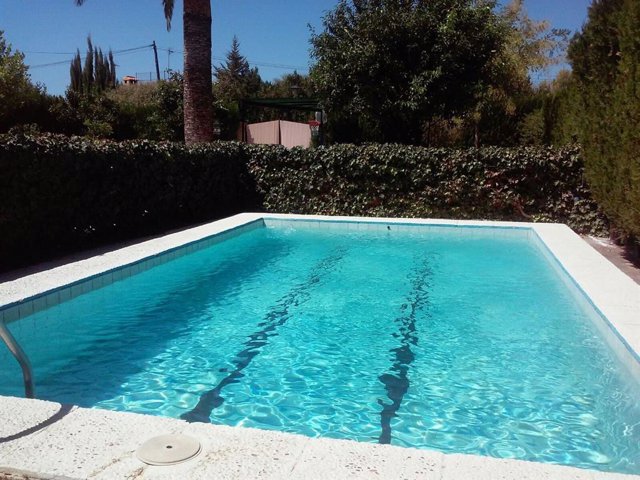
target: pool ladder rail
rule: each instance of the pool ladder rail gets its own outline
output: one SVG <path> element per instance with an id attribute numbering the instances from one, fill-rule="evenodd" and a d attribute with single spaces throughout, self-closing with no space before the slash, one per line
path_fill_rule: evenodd
<path id="1" fill-rule="evenodd" d="M 18 343 L 15 338 L 7 328 L 4 322 L 0 320 L 0 337 L 4 342 L 21 367 L 24 380 L 25 396 L 28 398 L 35 398 L 35 392 L 31 365 L 27 356 Z"/>

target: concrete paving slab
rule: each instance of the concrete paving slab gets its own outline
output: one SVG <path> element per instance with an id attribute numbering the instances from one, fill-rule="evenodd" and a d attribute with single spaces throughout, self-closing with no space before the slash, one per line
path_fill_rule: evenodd
<path id="1" fill-rule="evenodd" d="M 46 476 L 67 476 L 75 478 L 89 478 L 116 463 L 123 457 L 131 455 L 144 441 L 153 436 L 165 433 L 177 433 L 185 423 L 175 420 L 109 411 L 75 408 L 71 412 L 52 423 L 41 434 L 23 436 L 13 441 L 14 447 L 0 461 L 0 465 L 7 465 L 14 469 L 40 472 Z M 43 402 L 38 401 L 38 405 L 20 408 L 25 416 L 29 411 L 38 416 Z"/>
<path id="2" fill-rule="evenodd" d="M 334 479 L 386 479 L 393 478 L 400 479 L 418 478 L 428 480 L 441 478 L 441 469 L 443 454 L 433 451 L 340 440 L 319 438 L 309 442 L 292 472 L 290 478 L 297 479 L 321 478 Z"/>
<path id="3" fill-rule="evenodd" d="M 509 480 L 513 479 L 524 480 L 593 480 L 592 471 L 540 463 L 511 460 L 460 454 L 444 455 L 444 461 L 441 480 Z M 605 479 L 614 480 L 612 474 L 605 474 Z"/>
<path id="4" fill-rule="evenodd" d="M 185 434 L 196 436 L 203 442 L 203 453 L 192 471 L 192 476 L 187 478 L 244 479 L 253 478 L 263 478 L 267 479 L 288 478 L 295 465 L 310 439 L 304 436 L 247 428 L 236 428 L 206 424 L 197 424 L 191 424 L 184 430 Z M 152 476 L 151 478 L 165 478 Z"/>
<path id="5" fill-rule="evenodd" d="M 8 456 L 22 445 L 22 438 L 34 438 L 42 433 L 52 425 L 68 415 L 76 407 L 38 400 L 33 400 L 28 409 L 24 409 L 24 400 L 12 397 L 2 397 L 0 404 L 0 446 L 0 465 L 6 464 Z"/>

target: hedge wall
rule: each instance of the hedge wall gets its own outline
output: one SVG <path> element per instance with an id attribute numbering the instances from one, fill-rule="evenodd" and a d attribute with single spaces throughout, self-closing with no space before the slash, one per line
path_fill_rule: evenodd
<path id="1" fill-rule="evenodd" d="M 48 135 L 39 137 L 11 136 L 0 136 L 0 271 L 105 243 L 163 232 L 169 229 L 256 209 L 258 202 L 254 185 L 246 170 L 247 160 L 239 143 L 220 143 L 189 148 L 181 144 L 144 141 L 115 142 L 92 140 L 85 138 Z"/>
<path id="2" fill-rule="evenodd" d="M 264 198 L 264 207 L 269 211 L 312 214 L 417 217 L 530 221 L 548 221 L 566 223 L 580 233 L 606 234 L 606 222 L 593 201 L 583 178 L 583 165 L 578 146 L 555 149 L 544 147 L 501 148 L 493 147 L 460 150 L 372 144 L 362 146 L 344 145 L 308 150 L 295 150 L 268 155 L 252 155 L 250 169 Z"/>
<path id="3" fill-rule="evenodd" d="M 105 243 L 163 232 L 176 227 L 211 220 L 240 212 L 264 209 L 275 212 L 383 216 L 465 218 L 564 222 L 580 232 L 605 233 L 605 223 L 582 180 L 582 163 L 578 149 L 520 148 L 492 148 L 460 150 L 432 149 L 394 145 L 339 145 L 307 150 L 226 142 L 190 147 L 178 143 L 131 141 L 122 143 L 48 135 L 38 137 L 0 135 L 0 271 Z"/>

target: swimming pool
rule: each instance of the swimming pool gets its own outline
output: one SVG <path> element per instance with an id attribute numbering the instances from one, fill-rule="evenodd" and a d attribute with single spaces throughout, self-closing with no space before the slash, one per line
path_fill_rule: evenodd
<path id="1" fill-rule="evenodd" d="M 561 278 L 527 228 L 471 228 L 373 224 L 314 224 L 283 221 L 262 223 L 214 245 L 193 245 L 186 256 L 174 251 L 151 268 L 122 279 L 111 271 L 111 281 L 85 288 L 81 284 L 60 302 L 8 325 L 32 359 L 39 397 L 81 405 L 294 432 L 303 434 L 550 462 L 612 471 L 639 472 L 638 388 L 590 318 L 593 314 Z M 21 394 L 20 371 L 3 351 L 0 394 Z"/>

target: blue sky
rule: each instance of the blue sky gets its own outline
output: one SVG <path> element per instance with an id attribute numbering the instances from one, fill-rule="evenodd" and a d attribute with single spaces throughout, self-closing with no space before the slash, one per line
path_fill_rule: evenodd
<path id="1" fill-rule="evenodd" d="M 0 0 L 0 30 L 5 30 L 5 38 L 17 49 L 24 51 L 33 81 L 44 83 L 51 94 L 62 94 L 69 82 L 69 61 L 78 47 L 83 54 L 86 48 L 86 37 L 90 34 L 95 45 L 116 52 L 150 45 L 154 39 L 160 48 L 159 55 L 160 69 L 181 68 L 182 56 L 181 0 L 177 0 L 172 30 L 167 33 L 160 0 L 87 0 L 84 6 L 76 7 L 73 0 Z M 242 52 L 259 71 L 264 80 L 270 80 L 292 71 L 306 72 L 309 65 L 309 24 L 320 31 L 322 15 L 336 4 L 336 0 L 213 0 L 213 47 L 214 63 L 219 64 L 229 48 L 234 34 L 239 38 Z M 525 0 L 525 7 L 533 19 L 548 19 L 553 27 L 579 30 L 585 20 L 590 0 Z M 115 54 L 119 77 L 137 74 L 147 79 L 154 70 L 153 51 L 147 48 Z M 169 58 L 168 47 L 176 51 Z M 42 66 L 57 62 L 65 62 L 57 65 Z"/>

